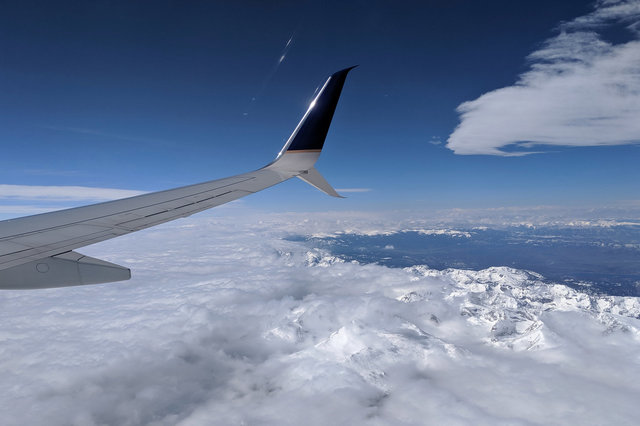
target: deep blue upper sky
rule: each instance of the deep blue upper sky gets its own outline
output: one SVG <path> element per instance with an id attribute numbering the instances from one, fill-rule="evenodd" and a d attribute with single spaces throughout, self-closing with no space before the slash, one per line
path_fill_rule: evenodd
<path id="1" fill-rule="evenodd" d="M 526 57 L 558 34 L 558 26 L 593 11 L 592 1 L 485 2 L 448 0 L 423 2 L 362 1 L 358 2 L 239 1 L 229 2 L 130 1 L 62 2 L 5 2 L 0 9 L 0 183 L 27 185 L 75 185 L 148 190 L 159 190 L 247 171 L 270 162 L 295 126 L 316 89 L 331 72 L 359 63 L 347 82 L 318 168 L 336 188 L 370 188 L 371 192 L 347 193 L 348 200 L 332 200 L 296 180 L 245 199 L 252 205 L 276 209 L 357 209 L 563 205 L 600 206 L 637 199 L 640 187 L 639 145 L 551 148 L 546 153 L 517 157 L 456 154 L 444 145 L 460 121 L 455 107 L 487 92 L 514 84 L 530 65 Z M 627 42 L 624 30 L 607 33 L 613 43 Z M 517 124 L 504 120 L 505 128 Z"/>

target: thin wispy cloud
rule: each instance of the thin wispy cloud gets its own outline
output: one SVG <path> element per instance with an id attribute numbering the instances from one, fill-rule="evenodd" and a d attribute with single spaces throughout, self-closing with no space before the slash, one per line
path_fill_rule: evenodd
<path id="1" fill-rule="evenodd" d="M 19 185 L 10 185 L 0 184 L 0 200 L 22 200 L 45 201 L 103 201 L 129 197 L 145 193 L 143 191 L 108 188 L 101 188 L 78 186 L 41 186 Z"/>
<path id="2" fill-rule="evenodd" d="M 597 3 L 593 12 L 560 26 L 558 35 L 546 41 L 541 48 L 529 55 L 530 69 L 520 76 L 516 84 L 489 92 L 474 100 L 463 103 L 457 108 L 461 121 L 448 140 L 447 147 L 459 154 L 520 155 L 541 150 L 538 146 L 590 146 L 631 144 L 640 142 L 640 35 L 640 0 L 603 0 Z M 603 31 L 623 26 L 630 40 L 615 44 L 605 40 L 602 35 Z"/>
<path id="3" fill-rule="evenodd" d="M 28 169 L 22 170 L 22 174 L 23 173 L 27 175 L 38 176 L 74 176 L 79 174 L 80 172 L 76 170 L 59 170 L 51 169 L 39 168 L 37 169 Z"/>
<path id="4" fill-rule="evenodd" d="M 107 139 L 118 140 L 141 143 L 146 143 L 156 145 L 175 145 L 175 142 L 167 140 L 155 138 L 143 137 L 122 134 L 107 132 L 98 129 L 94 129 L 75 127 L 47 126 L 41 126 L 44 128 L 56 131 L 67 132 L 98 137 Z"/>
<path id="5" fill-rule="evenodd" d="M 372 190 L 371 188 L 339 188 L 335 190 L 338 192 L 349 193 L 361 193 L 373 191 Z"/>

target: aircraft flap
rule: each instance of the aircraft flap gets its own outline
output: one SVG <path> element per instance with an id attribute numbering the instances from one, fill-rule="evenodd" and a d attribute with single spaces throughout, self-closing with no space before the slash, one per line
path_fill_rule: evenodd
<path id="1" fill-rule="evenodd" d="M 121 281 L 130 279 L 131 274 L 129 269 L 115 264 L 70 251 L 56 256 L 48 257 L 0 270 L 0 289 L 35 289 L 72 286 Z"/>

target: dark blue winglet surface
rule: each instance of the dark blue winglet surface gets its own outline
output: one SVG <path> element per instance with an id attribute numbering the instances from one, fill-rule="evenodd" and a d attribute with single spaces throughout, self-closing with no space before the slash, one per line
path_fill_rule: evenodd
<path id="1" fill-rule="evenodd" d="M 287 151 L 321 150 L 323 146 L 331 122 L 348 72 L 356 66 L 353 66 L 334 73 L 329 79 L 321 93 L 315 100 L 313 106 L 301 127 L 298 130 Z"/>

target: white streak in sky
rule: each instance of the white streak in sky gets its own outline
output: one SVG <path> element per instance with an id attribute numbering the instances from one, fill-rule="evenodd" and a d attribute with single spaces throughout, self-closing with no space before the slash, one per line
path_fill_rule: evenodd
<path id="1" fill-rule="evenodd" d="M 293 39 L 293 35 L 292 35 L 287 42 L 282 53 L 278 62 L 278 65 L 284 61 L 291 45 Z"/>
<path id="2" fill-rule="evenodd" d="M 457 109 L 461 121 L 448 140 L 447 146 L 457 154 L 520 155 L 530 153 L 536 145 L 559 146 L 588 146 L 634 144 L 640 140 L 640 0 L 605 0 L 598 2 L 593 12 L 560 26 L 560 33 L 545 42 L 542 48 L 530 54 L 528 58 L 531 62 L 530 70 L 520 76 L 516 84 L 489 92 L 474 100 L 462 103 Z M 631 40 L 615 44 L 605 41 L 599 32 L 614 26 L 624 26 Z"/>
<path id="3" fill-rule="evenodd" d="M 250 112 L 252 106 L 260 97 L 274 76 L 277 72 L 281 64 L 284 62 L 289 51 L 292 46 L 295 33 L 295 31 L 287 41 L 279 56 L 277 61 L 271 70 L 264 79 L 262 84 L 259 90 L 256 95 L 251 98 L 247 111 L 243 112 L 243 116 L 248 116 Z"/>

